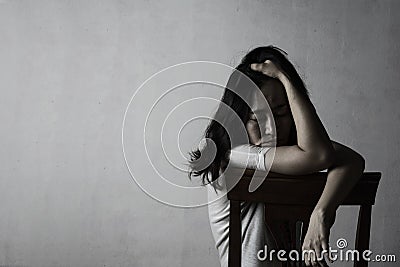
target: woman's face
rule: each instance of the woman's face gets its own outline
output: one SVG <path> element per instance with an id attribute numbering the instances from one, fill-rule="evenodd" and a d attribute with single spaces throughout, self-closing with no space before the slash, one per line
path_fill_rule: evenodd
<path id="1" fill-rule="evenodd" d="M 274 117 L 277 137 L 277 146 L 289 145 L 290 133 L 294 123 L 287 97 L 283 84 L 278 79 L 271 79 L 265 82 L 264 82 L 260 89 L 267 101 Z M 265 108 L 265 104 L 260 103 L 264 100 L 255 99 L 251 105 L 252 112 L 246 125 L 247 130 L 251 144 L 261 145 L 271 138 L 272 126 L 270 118 L 267 117 L 268 112 Z M 254 114 L 255 112 L 260 122 L 258 122 Z"/>

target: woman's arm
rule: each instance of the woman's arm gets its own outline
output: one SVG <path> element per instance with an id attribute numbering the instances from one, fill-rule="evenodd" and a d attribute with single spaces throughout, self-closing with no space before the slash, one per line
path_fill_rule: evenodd
<path id="1" fill-rule="evenodd" d="M 297 145 L 289 146 L 282 146 L 276 147 L 274 158 L 272 153 L 268 152 L 265 157 L 265 161 L 266 166 L 272 165 L 270 171 L 279 173 L 291 175 L 311 173 L 328 168 L 332 164 L 334 157 L 334 150 L 331 141 L 312 104 L 308 97 L 299 93 L 285 74 L 271 61 L 267 59 L 266 63 L 252 64 L 251 68 L 264 74 L 277 79 L 283 84 L 287 95 L 289 104 L 293 117 L 297 132 Z"/>
<path id="2" fill-rule="evenodd" d="M 329 168 L 326 184 L 319 200 L 310 218 L 310 222 L 305 237 L 302 249 L 315 251 L 318 258 L 314 257 L 306 257 L 305 262 L 307 266 L 327 266 L 325 261 L 321 258 L 322 250 L 328 250 L 329 232 L 335 218 L 336 209 L 349 193 L 361 176 L 364 170 L 364 159 L 358 153 L 343 145 L 330 140 L 323 126 L 316 113 L 315 109 L 308 98 L 298 93 L 287 77 L 269 60 L 262 64 L 253 64 L 252 68 L 260 71 L 269 76 L 279 79 L 285 87 L 297 132 L 297 145 L 291 146 L 284 146 L 276 147 L 274 159 L 271 153 L 267 152 L 265 156 L 265 165 L 271 164 L 271 171 L 291 175 L 310 173 Z"/>
<path id="3" fill-rule="evenodd" d="M 337 142 L 332 141 L 336 156 L 333 165 L 328 169 L 327 181 L 323 192 L 314 210 L 318 210 L 328 214 L 333 214 L 360 178 L 365 168 L 365 159 L 358 153 L 346 146 Z"/>
<path id="4" fill-rule="evenodd" d="M 319 261 L 311 257 L 306 257 L 305 262 L 307 266 L 324 266 L 322 251 L 324 250 L 328 251 L 329 233 L 335 219 L 336 210 L 355 185 L 360 178 L 364 170 L 365 162 L 361 155 L 349 148 L 339 143 L 332 141 L 335 152 L 335 161 L 328 171 L 327 180 L 323 191 L 318 202 L 315 207 L 310 219 L 309 226 L 306 233 L 303 244 L 302 249 L 315 251 Z"/>

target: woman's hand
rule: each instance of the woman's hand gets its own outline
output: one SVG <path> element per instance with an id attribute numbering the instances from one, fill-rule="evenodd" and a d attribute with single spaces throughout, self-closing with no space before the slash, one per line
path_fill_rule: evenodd
<path id="1" fill-rule="evenodd" d="M 328 258 L 332 263 L 332 261 L 329 257 L 329 238 L 330 230 L 335 220 L 336 213 L 328 214 L 319 210 L 314 210 L 311 215 L 309 225 L 303 243 L 302 250 L 310 251 L 304 254 L 304 258 L 306 266 L 311 266 L 315 267 L 324 266 L 328 266 L 324 257 Z"/>
<path id="2" fill-rule="evenodd" d="M 279 78 L 279 77 L 282 73 L 282 72 L 278 66 L 270 60 L 267 60 L 263 63 L 253 63 L 249 66 L 252 70 L 262 72 L 263 74 L 273 78 Z"/>

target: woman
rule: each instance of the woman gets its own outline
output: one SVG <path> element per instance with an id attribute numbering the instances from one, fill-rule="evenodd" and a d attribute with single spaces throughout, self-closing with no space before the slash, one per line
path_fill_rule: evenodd
<path id="1" fill-rule="evenodd" d="M 198 160 L 210 149 L 211 143 L 207 142 L 204 147 L 191 153 L 189 177 L 202 175 L 203 181 L 210 188 L 210 184 L 216 180 L 229 162 L 236 166 L 265 170 L 269 168 L 273 172 L 290 175 L 308 174 L 328 169 L 327 181 L 322 194 L 312 213 L 303 244 L 301 249 L 315 251 L 317 257 L 310 256 L 305 258 L 306 266 L 327 266 L 325 259 L 320 257 L 323 250 L 328 250 L 329 236 L 330 230 L 335 220 L 336 209 L 359 179 L 364 169 L 364 158 L 352 149 L 330 139 L 309 98 L 308 93 L 301 78 L 282 50 L 273 46 L 255 48 L 246 55 L 236 69 L 254 82 L 267 100 L 275 122 L 277 139 L 275 153 L 265 144 L 264 138 L 271 136 L 271 127 L 267 127 L 268 118 L 256 116 L 257 99 L 248 105 L 237 93 L 244 88 L 235 87 L 238 83 L 232 81 L 236 78 L 232 74 L 223 95 L 220 106 L 205 132 L 205 137 L 212 141 L 216 148 L 215 158 L 206 166 Z M 266 245 L 274 247 L 273 238 L 264 223 L 264 208 L 262 203 L 249 203 L 243 202 L 241 207 L 243 236 L 242 266 L 280 266 L 258 260 L 255 253 Z M 229 223 L 229 202 L 225 196 L 209 205 L 210 224 L 219 254 L 222 266 L 227 266 Z M 230 124 L 231 120 L 221 115 L 222 105 L 230 107 L 245 126 L 248 136 L 249 143 L 230 144 L 231 137 L 227 133 L 232 133 L 237 126 Z M 224 189 L 213 188 L 208 194 L 220 194 Z M 240 156 L 245 150 L 248 155 L 248 161 L 244 161 Z"/>

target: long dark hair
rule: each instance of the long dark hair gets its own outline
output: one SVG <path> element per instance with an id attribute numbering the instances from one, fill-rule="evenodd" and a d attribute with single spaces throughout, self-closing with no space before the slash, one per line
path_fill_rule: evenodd
<path id="1" fill-rule="evenodd" d="M 235 135 L 238 121 L 234 122 L 233 118 L 226 111 L 226 106 L 230 107 L 236 114 L 244 125 L 247 123 L 251 109 L 240 96 L 247 93 L 242 91 L 250 88 L 246 88 L 238 82 L 238 71 L 246 76 L 259 87 L 267 80 L 271 78 L 257 71 L 252 70 L 249 66 L 253 63 L 262 63 L 269 59 L 279 66 L 297 90 L 308 97 L 308 92 L 302 80 L 294 67 L 286 57 L 287 53 L 281 49 L 274 46 L 270 45 L 253 49 L 244 56 L 240 63 L 230 75 L 217 111 L 205 131 L 204 137 L 206 141 L 203 147 L 190 152 L 189 169 L 189 179 L 196 176 L 201 176 L 203 185 L 214 182 L 220 175 L 220 170 L 224 168 L 228 162 L 227 153 L 235 144 L 232 143 L 228 133 Z M 206 159 L 200 160 L 203 154 L 213 154 L 214 158 L 205 165 Z M 294 126 L 291 135 L 296 139 L 296 130 Z M 214 150 L 215 154 L 209 151 Z M 211 174 L 211 181 L 208 175 Z"/>

